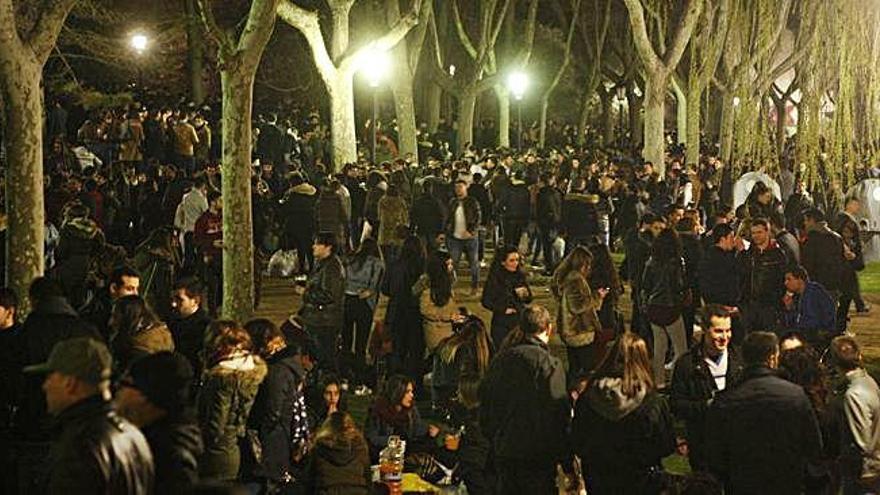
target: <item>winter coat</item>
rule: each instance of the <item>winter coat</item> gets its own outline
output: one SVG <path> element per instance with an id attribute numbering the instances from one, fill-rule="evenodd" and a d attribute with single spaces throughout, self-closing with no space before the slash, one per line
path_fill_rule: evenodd
<path id="1" fill-rule="evenodd" d="M 58 342 L 77 337 L 91 337 L 97 340 L 103 340 L 93 327 L 80 318 L 64 297 L 50 297 L 37 303 L 22 325 L 19 339 L 21 366 L 28 366 L 46 362 L 52 349 Z M 22 440 L 49 441 L 54 421 L 48 413 L 42 385 L 45 377 L 31 374 L 23 376 L 20 405 L 16 413 L 14 422 L 16 433 Z"/>
<path id="2" fill-rule="evenodd" d="M 306 327 L 327 327 L 340 328 L 342 324 L 345 280 L 345 272 L 341 262 L 337 256 L 331 255 L 324 259 L 318 260 L 306 283 L 305 292 L 302 297 L 303 303 L 299 313 Z"/>
<path id="3" fill-rule="evenodd" d="M 674 420 L 670 412 L 666 399 L 655 392 L 642 390 L 633 397 L 626 396 L 621 389 L 621 377 L 603 377 L 595 380 L 577 402 L 572 427 L 572 447 L 582 460 L 589 493 L 598 495 L 631 493 L 648 494 L 660 493 L 650 484 L 649 474 L 652 469 L 660 468 L 661 459 L 672 453 L 675 448 Z"/>
<path id="4" fill-rule="evenodd" d="M 540 465 L 553 465 L 567 457 L 569 450 L 566 431 L 570 420 L 570 413 L 564 368 L 560 360 L 551 354 L 547 345 L 535 336 L 529 336 L 521 343 L 503 351 L 493 360 L 480 386 L 481 411 L 480 425 L 487 438 L 491 439 L 496 459 L 530 462 Z"/>
<path id="5" fill-rule="evenodd" d="M 480 206 L 480 210 L 482 213 L 483 218 L 481 219 L 483 223 L 486 223 L 492 219 L 492 203 L 489 196 L 489 192 L 483 184 L 477 184 L 473 183 L 468 188 L 468 196 L 474 198 Z"/>
<path id="6" fill-rule="evenodd" d="M 223 359 L 206 370 L 198 401 L 199 422 L 202 431 L 205 450 L 199 466 L 201 478 L 211 480 L 235 480 L 239 473 L 241 454 L 238 443 L 245 435 L 247 420 L 260 385 L 267 373 L 267 367 L 264 361 L 257 356 L 245 353 L 239 353 Z"/>
<path id="7" fill-rule="evenodd" d="M 443 204 L 439 202 L 436 198 L 428 194 L 421 194 L 414 202 L 410 214 L 410 223 L 418 234 L 429 239 L 433 239 L 444 230 L 446 214 Z"/>
<path id="8" fill-rule="evenodd" d="M 52 446 L 49 458 L 47 493 L 54 495 L 91 494 L 121 494 L 146 495 L 154 493 L 154 470 L 153 457 L 146 439 L 138 429 L 115 412 L 111 404 L 97 394 L 66 408 L 57 418 L 62 430 Z"/>
<path id="9" fill-rule="evenodd" d="M 306 484 L 310 489 L 309 493 L 320 495 L 369 495 L 368 483 L 370 470 L 370 459 L 367 446 L 362 438 L 349 442 L 327 438 L 319 438 L 316 442 L 314 449 L 308 462 L 306 473 Z"/>
<path id="10" fill-rule="evenodd" d="M 740 297 L 739 292 L 740 286 L 738 265 L 735 252 L 731 251 L 725 251 L 718 247 L 713 245 L 706 250 L 704 256 L 700 262 L 698 270 L 698 282 L 702 298 L 707 304 L 714 303 L 733 307 L 739 304 Z"/>
<path id="11" fill-rule="evenodd" d="M 556 187 L 547 185 L 543 187 L 538 191 L 536 203 L 536 212 L 538 224 L 542 229 L 554 229 L 558 228 L 562 220 L 562 205 L 563 195 Z"/>
<path id="12" fill-rule="evenodd" d="M 565 344 L 570 347 L 579 347 L 590 344 L 594 341 L 597 332 L 601 331 L 601 325 L 596 311 L 601 306 L 601 299 L 593 297 L 588 281 L 580 271 L 572 270 L 563 278 L 558 287 L 553 287 L 557 302 L 556 330 Z"/>
<path id="13" fill-rule="evenodd" d="M 640 301 L 646 307 L 655 306 L 667 308 L 678 308 L 682 305 L 687 288 L 686 284 L 684 260 L 680 258 L 676 260 L 666 261 L 659 261 L 652 257 L 646 262 L 640 285 Z"/>
<path id="14" fill-rule="evenodd" d="M 452 237 L 455 231 L 456 211 L 460 203 L 463 206 L 465 219 L 466 229 L 471 234 L 476 235 L 477 229 L 482 223 L 482 212 L 479 204 L 475 198 L 468 196 L 463 199 L 454 198 L 449 201 L 446 213 L 446 235 Z"/>
<path id="15" fill-rule="evenodd" d="M 211 319 L 206 310 L 200 307 L 196 312 L 184 318 L 171 319 L 168 324 L 174 343 L 175 350 L 187 358 L 193 369 L 195 378 L 199 379 L 205 366 L 202 354 L 207 327 L 211 323 Z"/>
<path id="16" fill-rule="evenodd" d="M 295 402 L 302 394 L 305 378 L 305 372 L 300 362 L 300 356 L 291 352 L 292 348 L 285 348 L 267 359 L 267 374 L 260 386 L 248 419 L 248 427 L 256 431 L 261 442 L 263 458 L 259 466 L 247 466 L 248 473 L 259 478 L 280 481 L 286 473 L 290 473 L 292 456 L 291 426 L 294 422 Z"/>
<path id="17" fill-rule="evenodd" d="M 72 297 L 85 295 L 76 293 L 84 288 L 89 271 L 92 257 L 96 255 L 104 243 L 104 234 L 93 220 L 86 218 L 76 218 L 65 222 L 60 231 L 60 240 L 55 252 L 56 262 L 55 269 L 65 293 Z M 73 300 L 74 305 L 84 302 Z"/>
<path id="18" fill-rule="evenodd" d="M 828 228 L 823 221 L 815 228 L 808 231 L 806 241 L 801 248 L 802 266 L 807 270 L 811 280 L 818 282 L 828 291 L 833 293 L 842 289 L 841 283 L 845 273 L 845 263 L 843 241 L 840 235 Z"/>
<path id="19" fill-rule="evenodd" d="M 409 213 L 407 203 L 402 197 L 386 195 L 379 200 L 378 205 L 379 226 L 377 243 L 382 246 L 388 245 L 401 246 L 403 242 L 400 232 L 401 227 L 406 227 L 409 220 Z"/>
<path id="20" fill-rule="evenodd" d="M 842 398 L 840 416 L 843 423 L 842 448 L 840 461 L 842 477 L 847 480 L 875 480 L 880 474 L 880 389 L 873 377 L 861 367 L 846 373 L 845 379 L 846 387 Z"/>
<path id="21" fill-rule="evenodd" d="M 171 332 L 164 323 L 159 323 L 129 335 L 118 335 L 113 343 L 114 355 L 117 361 L 117 371 L 122 372 L 127 369 L 137 359 L 162 351 L 174 351 L 174 342 Z"/>
<path id="22" fill-rule="evenodd" d="M 315 207 L 315 212 L 317 223 L 317 232 L 322 233 L 328 232 L 333 233 L 340 237 L 343 235 L 347 221 L 344 210 L 342 198 L 334 192 L 322 191 L 319 195 Z"/>
<path id="23" fill-rule="evenodd" d="M 146 438 L 153 456 L 155 467 L 155 493 L 186 493 L 199 482 L 199 460 L 203 451 L 202 436 L 193 411 L 186 411 L 176 416 L 167 416 L 152 424 L 142 427 L 141 430 Z"/>
<path id="24" fill-rule="evenodd" d="M 453 334 L 451 316 L 457 312 L 457 304 L 453 295 L 443 307 L 437 306 L 431 298 L 431 290 L 424 290 L 420 297 L 420 310 L 422 317 L 425 344 L 427 353 L 431 354 L 443 340 Z"/>
<path id="25" fill-rule="evenodd" d="M 570 193 L 564 196 L 561 208 L 561 230 L 568 242 L 587 239 L 599 233 L 599 217 L 596 205 L 599 201 L 599 196 L 590 194 Z"/>
<path id="26" fill-rule="evenodd" d="M 387 404 L 380 396 L 370 408 L 364 428 L 364 435 L 368 444 L 371 459 L 377 461 L 381 450 L 387 446 L 389 436 L 397 435 L 407 442 L 407 452 L 416 450 L 416 444 L 427 440 L 428 426 L 422 419 L 417 407 L 413 407 L 407 410 L 396 411 L 394 406 Z"/>
<path id="27" fill-rule="evenodd" d="M 781 298 L 784 292 L 784 277 L 787 260 L 783 250 L 771 239 L 768 248 L 762 251 L 755 245 L 751 245 L 748 250 L 738 252 L 737 258 L 739 263 L 740 293 L 742 302 L 756 302 L 762 305 L 777 307 L 781 305 Z"/>
<path id="28" fill-rule="evenodd" d="M 281 202 L 281 216 L 283 220 L 285 237 L 290 243 L 294 239 L 310 239 L 314 236 L 315 228 L 315 216 L 316 190 L 311 184 L 303 183 L 289 189 Z"/>
<path id="29" fill-rule="evenodd" d="M 501 213 L 501 217 L 503 221 L 518 221 L 525 222 L 529 220 L 531 216 L 531 198 L 528 189 L 522 181 L 513 180 L 503 195 L 498 200 L 497 205 Z"/>
<path id="30" fill-rule="evenodd" d="M 710 471 L 725 485 L 725 493 L 732 495 L 764 493 L 771 494 L 802 494 L 805 468 L 808 460 L 817 459 L 822 455 L 821 434 L 815 413 L 802 387 L 780 378 L 774 370 L 761 366 L 747 367 L 739 385 L 718 396 L 709 408 L 707 426 L 707 451 Z"/>
<path id="31" fill-rule="evenodd" d="M 528 284 L 526 275 L 523 271 L 510 272 L 502 267 L 497 269 L 490 269 L 481 297 L 481 305 L 492 312 L 492 322 L 493 334 L 500 335 L 495 329 L 497 325 L 510 331 L 518 323 L 519 315 L 526 305 L 532 301 L 532 294 Z M 529 290 L 526 298 L 520 299 L 514 290 L 518 287 L 525 287 Z M 517 311 L 512 314 L 505 313 L 508 308 L 513 308 Z M 501 342 L 494 342 L 496 348 L 500 347 Z"/>

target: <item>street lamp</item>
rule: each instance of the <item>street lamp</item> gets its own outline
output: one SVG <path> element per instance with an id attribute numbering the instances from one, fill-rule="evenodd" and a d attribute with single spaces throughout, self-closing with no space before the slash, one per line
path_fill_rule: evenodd
<path id="1" fill-rule="evenodd" d="M 141 33 L 135 33 L 131 35 L 129 42 L 131 47 L 139 57 L 143 55 L 148 45 L 149 40 L 145 34 Z M 138 76 L 138 85 L 140 90 L 143 91 L 143 80 L 142 63 L 138 62 L 137 68 Z"/>
<path id="2" fill-rule="evenodd" d="M 372 110 L 371 131 L 370 160 L 375 164 L 376 156 L 377 123 L 378 113 L 378 87 L 389 71 L 391 64 L 389 53 L 385 50 L 380 50 L 374 47 L 371 47 L 361 53 L 359 63 L 360 71 L 366 79 L 368 84 L 372 89 Z"/>
<path id="3" fill-rule="evenodd" d="M 624 127 L 624 103 L 626 100 L 626 88 L 622 85 L 618 85 L 616 88 L 616 97 L 618 105 L 619 123 L 619 138 L 621 149 L 624 147 L 624 138 L 625 134 Z"/>
<path id="4" fill-rule="evenodd" d="M 522 152 L 522 135 L 523 131 L 521 114 L 522 108 L 522 100 L 529 83 L 528 75 L 521 71 L 515 71 L 509 74 L 507 82 L 508 89 L 513 95 L 517 103 L 517 121 L 517 129 L 518 127 L 517 139 L 518 151 Z"/>

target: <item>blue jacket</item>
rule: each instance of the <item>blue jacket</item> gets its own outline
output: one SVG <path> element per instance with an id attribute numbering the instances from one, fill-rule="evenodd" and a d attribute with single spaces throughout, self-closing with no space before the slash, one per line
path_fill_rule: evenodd
<path id="1" fill-rule="evenodd" d="M 836 328 L 836 305 L 832 298 L 821 284 L 813 281 L 808 281 L 803 295 L 796 296 L 794 309 L 785 311 L 785 323 L 787 328 L 807 332 L 821 330 L 833 332 Z"/>
<path id="2" fill-rule="evenodd" d="M 384 273 L 384 264 L 381 259 L 370 256 L 366 258 L 362 264 L 355 263 L 350 260 L 345 265 L 346 273 L 345 294 L 356 295 L 360 290 L 367 289 L 373 292 L 373 296 L 367 299 L 368 303 L 373 310 L 378 302 L 378 295 L 381 288 L 382 280 Z"/>

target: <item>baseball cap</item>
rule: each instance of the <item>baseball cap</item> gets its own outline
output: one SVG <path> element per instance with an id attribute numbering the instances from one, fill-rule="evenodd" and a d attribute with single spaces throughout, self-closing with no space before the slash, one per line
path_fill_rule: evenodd
<path id="1" fill-rule="evenodd" d="M 56 372 L 66 375 L 75 377 L 89 383 L 97 385 L 110 379 L 111 375 L 112 357 L 106 345 L 90 337 L 77 337 L 57 342 L 53 348 L 46 362 L 26 367 L 22 370 L 26 373 L 47 373 Z"/>
<path id="2" fill-rule="evenodd" d="M 194 372 L 188 360 L 180 354 L 163 351 L 143 357 L 135 361 L 131 366 L 127 376 L 121 381 L 125 386 L 129 386 L 138 390 L 154 405 L 168 412 L 175 412 L 188 405 Z"/>

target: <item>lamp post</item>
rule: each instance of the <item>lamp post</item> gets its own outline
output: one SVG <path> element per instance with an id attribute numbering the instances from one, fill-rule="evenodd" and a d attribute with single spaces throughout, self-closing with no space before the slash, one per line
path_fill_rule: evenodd
<path id="1" fill-rule="evenodd" d="M 145 52 L 149 43 L 149 40 L 145 34 L 141 33 L 133 33 L 130 38 L 129 43 L 132 49 L 134 50 L 138 57 L 141 57 Z M 143 79 L 142 62 L 137 62 L 138 82 L 139 91 L 143 92 Z"/>
<path id="2" fill-rule="evenodd" d="M 507 83 L 509 91 L 512 93 L 517 103 L 517 143 L 518 151 L 522 152 L 522 132 L 523 134 L 521 113 L 522 109 L 522 100 L 529 83 L 528 77 L 524 72 L 518 71 L 513 71 L 508 77 Z"/>
<path id="3" fill-rule="evenodd" d="M 623 105 L 626 98 L 626 88 L 622 85 L 618 85 L 616 89 L 616 97 L 618 105 L 619 123 L 619 137 L 621 148 L 623 148 L 625 139 L 624 124 L 624 109 Z"/>
<path id="4" fill-rule="evenodd" d="M 386 75 L 390 67 L 391 62 L 387 51 L 371 48 L 364 52 L 359 62 L 360 70 L 366 79 L 368 84 L 372 90 L 372 110 L 371 129 L 370 160 L 374 165 L 376 160 L 377 122 L 378 116 L 378 87 Z"/>

